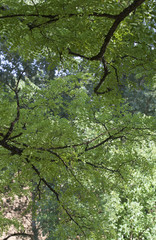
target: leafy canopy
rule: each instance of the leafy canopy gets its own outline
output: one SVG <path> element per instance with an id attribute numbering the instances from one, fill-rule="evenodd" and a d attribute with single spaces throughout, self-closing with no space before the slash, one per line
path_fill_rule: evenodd
<path id="1" fill-rule="evenodd" d="M 42 194 L 42 199 L 55 200 L 55 216 L 57 220 L 52 225 L 56 227 L 52 233 L 55 239 L 66 239 L 76 237 L 77 233 L 82 239 L 114 239 L 118 238 L 123 239 L 133 237 L 153 237 L 156 229 L 151 225 L 152 230 L 148 230 L 151 223 L 151 212 L 154 208 L 153 199 L 155 185 L 152 185 L 155 165 L 154 161 L 155 151 L 151 152 L 148 148 L 154 148 L 155 134 L 155 121 L 154 117 L 139 113 L 132 115 L 120 91 L 123 86 L 129 88 L 133 85 L 131 78 L 126 78 L 132 73 L 137 73 L 138 78 L 148 79 L 153 85 L 155 62 L 155 6 L 153 1 L 136 0 L 132 1 L 50 1 L 16 1 L 1 1 L 0 16 L 1 27 L 0 25 L 1 36 L 10 51 L 16 51 L 27 61 L 34 57 L 37 62 L 42 55 L 51 63 L 51 67 L 57 68 L 57 77 L 53 79 L 44 76 L 44 85 L 34 85 L 30 75 L 24 78 L 25 68 L 21 67 L 21 71 L 17 72 L 13 79 L 1 82 L 0 95 L 1 106 L 0 111 L 0 130 L 1 186 L 0 190 L 2 194 L 7 191 L 9 195 L 20 194 L 24 188 L 29 186 L 29 191 L 36 189 L 38 199 Z M 140 190 L 137 186 L 137 181 L 144 187 Z M 151 199 L 147 199 L 147 194 L 151 194 Z M 148 184 L 145 184 L 144 180 L 148 178 Z M 136 218 L 134 222 L 128 219 Z M 50 193 L 47 197 L 47 188 Z"/>
<path id="2" fill-rule="evenodd" d="M 96 79 L 95 92 L 102 92 L 110 88 L 119 81 L 121 74 L 127 74 L 135 72 L 141 76 L 151 79 L 155 70 L 155 45 L 156 41 L 155 36 L 155 3 L 149 0 L 121 1 L 114 0 L 102 1 L 93 0 L 77 1 L 53 1 L 49 0 L 45 1 L 15 1 L 3 0 L 1 4 L 0 16 L 1 26 L 0 30 L 2 38 L 6 39 L 11 49 L 15 49 L 19 51 L 22 56 L 27 59 L 33 56 L 42 55 L 46 56 L 54 67 L 68 59 L 68 65 L 66 61 L 66 68 L 73 64 L 73 56 L 78 56 L 85 60 L 85 65 L 93 63 L 97 74 L 100 70 L 100 81 Z M 105 87 L 101 86 L 105 79 L 108 79 Z M 101 63 L 103 66 L 101 69 Z M 103 70 L 105 73 L 103 76 Z"/>

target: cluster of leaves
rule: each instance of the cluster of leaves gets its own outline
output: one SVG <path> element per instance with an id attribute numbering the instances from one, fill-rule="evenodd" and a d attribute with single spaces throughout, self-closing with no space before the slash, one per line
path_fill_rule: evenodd
<path id="1" fill-rule="evenodd" d="M 94 63 L 98 68 L 103 58 L 103 67 L 100 71 L 101 83 L 95 88 L 95 92 L 102 92 L 118 83 L 121 75 L 135 72 L 151 80 L 155 69 L 155 11 L 155 5 L 152 0 L 144 4 L 145 0 L 131 1 L 119 1 L 115 0 L 101 1 L 94 0 L 76 1 L 71 0 L 67 2 L 60 0 L 52 3 L 51 0 L 43 1 L 17 1 L 16 5 L 11 1 L 1 1 L 2 6 L 0 12 L 0 16 L 1 26 L 0 30 L 2 38 L 6 40 L 10 48 L 19 52 L 24 58 L 28 59 L 33 56 L 44 55 L 54 67 L 59 65 L 62 60 L 68 62 L 68 67 L 73 64 L 73 56 L 78 56 L 90 63 Z M 102 84 L 107 76 L 108 80 L 106 85 L 102 87 Z M 99 80 L 99 78 L 95 81 L 96 85 Z M 104 77 L 103 70 L 105 71 Z"/>
<path id="2" fill-rule="evenodd" d="M 120 222 L 127 222 L 124 217 L 125 211 L 121 203 L 120 194 L 128 185 L 128 190 L 125 191 L 125 208 L 130 209 L 133 205 L 134 200 L 129 189 L 129 185 L 133 184 L 130 179 L 138 172 L 145 172 L 150 174 L 153 167 L 153 156 L 145 155 L 142 152 L 142 147 L 146 147 L 155 137 L 151 130 L 155 127 L 152 117 L 144 117 L 140 114 L 133 116 L 129 113 L 120 96 L 115 95 L 110 98 L 105 98 L 100 96 L 88 94 L 87 86 L 89 77 L 91 83 L 95 79 L 88 75 L 79 74 L 78 76 L 72 75 L 55 79 L 49 82 L 45 88 L 38 88 L 28 82 L 23 84 L 17 81 L 17 88 L 11 90 L 1 88 L 1 124 L 0 128 L 1 142 L 1 172 L 3 181 L 1 183 L 1 192 L 4 192 L 7 184 L 14 194 L 19 192 L 22 186 L 29 186 L 29 190 L 33 188 L 32 179 L 37 183 L 38 195 L 43 195 L 43 200 L 47 195 L 43 186 L 44 184 L 54 196 L 48 197 L 49 201 L 55 197 L 57 204 L 56 212 L 58 212 L 56 221 L 57 225 L 52 233 L 56 239 L 67 239 L 69 236 L 74 237 L 76 233 L 90 239 L 91 237 L 97 239 L 103 237 L 116 237 L 120 232 L 116 229 L 117 223 L 121 228 L 121 236 L 124 230 L 129 237 L 132 233 L 130 224 L 125 231 L 123 224 L 118 223 L 120 214 L 117 213 L 122 211 Z M 145 136 L 147 141 L 142 145 Z M 116 210 L 113 214 L 114 205 Z M 119 205 L 119 209 L 115 205 Z"/>
<path id="3" fill-rule="evenodd" d="M 10 84 L 11 86 L 15 86 L 15 79 L 19 78 L 20 76 L 21 80 L 25 81 L 25 78 L 29 79 L 33 83 L 37 85 L 37 86 L 41 86 L 43 87 L 45 83 L 44 81 L 47 77 L 47 75 L 49 79 L 53 79 L 55 74 L 55 69 L 51 69 L 49 68 L 49 64 L 43 56 L 41 60 L 41 58 L 36 60 L 37 59 L 23 60 L 23 58 L 16 52 L 11 52 L 9 47 L 6 46 L 6 42 L 1 39 L 0 44 L 0 63 L 1 67 L 0 68 L 0 83 L 5 85 Z"/>

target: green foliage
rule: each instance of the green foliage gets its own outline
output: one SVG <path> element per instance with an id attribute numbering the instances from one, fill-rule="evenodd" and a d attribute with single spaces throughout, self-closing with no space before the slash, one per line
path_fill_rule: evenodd
<path id="1" fill-rule="evenodd" d="M 69 1 L 18 1 L 2 0 L 0 11 L 0 31 L 2 40 L 1 49 L 0 110 L 0 169 L 1 181 L 0 192 L 3 197 L 7 192 L 10 196 L 22 194 L 26 186 L 29 192 L 36 192 L 35 200 L 31 202 L 29 207 L 34 206 L 33 218 L 38 221 L 47 239 L 71 239 L 75 238 L 86 239 L 154 239 L 156 232 L 154 223 L 155 215 L 155 202 L 154 197 L 156 182 L 154 175 L 155 171 L 155 113 L 153 109 L 154 101 L 155 87 L 151 90 L 142 84 L 142 80 L 155 86 L 155 21 L 155 6 L 153 1 L 101 1 L 97 0 Z M 142 109 L 145 95 L 148 102 L 148 109 Z M 138 96 L 142 104 L 132 101 L 133 96 Z M 0 221 L 7 222 L 2 214 Z M 49 68 L 57 69 L 56 73 Z"/>
<path id="2" fill-rule="evenodd" d="M 74 237 L 76 232 L 81 235 L 85 234 L 88 239 L 95 234 L 96 239 L 106 236 L 113 239 L 124 232 L 125 236 L 129 236 L 131 227 L 125 215 L 125 211 L 123 207 L 128 208 L 133 217 L 137 210 L 133 212 L 131 209 L 137 200 L 137 193 L 133 199 L 129 186 L 134 183 L 130 180 L 136 172 L 151 174 L 151 169 L 153 169 L 153 154 L 150 159 L 150 154 L 141 148 L 148 149 L 150 143 L 155 137 L 151 130 L 155 128 L 154 120 L 150 117 L 143 116 L 139 114 L 132 116 L 119 96 L 112 97 L 111 99 L 98 96 L 90 96 L 86 87 L 85 89 L 86 76 L 81 73 L 81 81 L 79 81 L 79 75 L 69 76 L 55 79 L 47 84 L 46 88 L 40 89 L 29 83 L 29 82 L 22 87 L 19 93 L 20 103 L 20 117 L 7 141 L 7 146 L 3 145 L 3 141 L 4 135 L 8 133 L 9 122 L 13 121 L 16 115 L 16 99 L 12 93 L 4 93 L 3 89 L 1 90 L 3 94 L 1 98 L 2 103 L 0 111 L 6 114 L 1 116 L 1 145 L 2 143 L 1 154 L 2 164 L 1 169 L 7 168 L 1 171 L 4 185 L 8 184 L 14 193 L 18 194 L 19 185 L 33 187 L 31 183 L 32 179 L 38 183 L 44 178 L 48 187 L 48 183 L 52 184 L 53 193 L 55 197 L 54 204 L 58 204 L 58 217 L 53 213 L 57 220 L 53 220 L 53 228 L 48 231 L 57 239 L 65 239 L 70 236 Z M 121 195 L 122 199 L 124 194 L 128 194 L 126 202 L 121 204 L 120 193 L 127 185 L 126 193 Z M 40 204 L 42 210 L 40 224 L 44 227 L 43 203 Z M 120 232 L 115 228 L 120 218 L 120 222 L 119 226 Z M 14 181 L 8 182 L 10 173 Z M 11 102 L 10 109 L 5 113 L 6 108 Z M 140 208 L 140 203 L 137 201 L 138 211 L 142 211 Z M 21 149 L 21 154 L 16 154 L 17 149 Z M 46 204 L 50 204 L 50 199 L 48 196 Z M 58 200 L 56 192 L 60 195 Z M 90 82 L 95 80 L 90 77 Z M 136 224 L 141 220 L 136 219 Z M 125 229 L 123 224 L 128 224 Z M 62 226 L 64 230 L 61 236 Z M 138 235 L 141 230 L 137 229 Z M 12 147 L 10 152 L 8 146 Z M 17 170 L 19 174 L 15 177 Z M 150 198 L 152 205 L 154 201 Z M 146 142 L 143 142 L 146 135 Z M 113 213 L 114 205 L 116 210 Z M 34 167 L 38 170 L 34 172 Z M 146 208 L 146 204 L 142 207 Z"/>
<path id="3" fill-rule="evenodd" d="M 38 57 L 38 59 L 33 59 L 25 61 L 22 58 L 17 52 L 10 52 L 10 49 L 6 47 L 6 42 L 1 40 L 0 45 L 0 61 L 1 65 L 0 72 L 0 83 L 5 85 L 10 84 L 11 86 L 15 86 L 15 82 L 20 76 L 23 81 L 26 81 L 26 78 L 31 79 L 31 82 L 35 83 L 38 86 L 44 86 L 46 78 L 53 79 L 53 78 L 55 74 L 55 69 L 49 69 L 49 64 L 45 59 L 44 57 Z"/>
<path id="4" fill-rule="evenodd" d="M 24 58 L 29 59 L 31 56 L 44 55 L 53 66 L 59 65 L 60 61 L 72 59 L 74 54 L 67 54 L 71 52 L 75 53 L 79 56 L 85 56 L 89 58 L 96 55 L 99 52 L 105 38 L 109 31 L 110 27 L 113 23 L 114 19 L 104 14 L 115 16 L 124 10 L 133 1 L 124 1 L 120 2 L 115 0 L 111 1 L 93 1 L 88 0 L 84 1 L 68 1 L 68 5 L 65 1 L 49 1 L 39 1 L 35 4 L 25 1 L 17 1 L 17 4 L 11 1 L 4 1 L 4 5 L 7 6 L 6 10 L 1 10 L 0 20 L 1 24 L 0 32 L 2 37 L 6 40 L 9 46 L 9 50 L 14 49 L 18 51 Z M 115 83 L 112 65 L 116 67 L 120 66 L 118 70 L 119 74 L 134 72 L 145 75 L 150 79 L 155 68 L 155 16 L 155 4 L 151 1 L 147 1 L 126 17 L 116 30 L 109 43 L 105 56 L 107 62 L 108 62 L 111 73 L 111 82 Z M 3 0 L 1 4 L 3 5 Z"/>
<path id="5" fill-rule="evenodd" d="M 156 112 L 155 111 L 156 99 L 155 94 L 156 96 L 155 80 L 155 76 L 153 79 L 150 84 L 148 84 L 146 83 L 144 78 L 143 77 L 131 75 L 130 77 L 129 75 L 130 84 L 127 86 L 122 85 L 121 88 L 122 94 L 126 100 L 127 102 L 131 107 L 131 112 L 134 114 L 141 112 L 147 115 L 155 116 Z M 137 79 L 136 77 L 140 77 Z M 122 80 L 125 81 L 125 79 Z"/>

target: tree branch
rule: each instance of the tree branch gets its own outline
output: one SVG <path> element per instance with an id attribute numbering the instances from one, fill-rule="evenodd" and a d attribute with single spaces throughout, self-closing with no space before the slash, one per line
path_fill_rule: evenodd
<path id="1" fill-rule="evenodd" d="M 98 165 L 88 162 L 86 162 L 86 164 L 91 166 L 95 168 L 99 168 L 104 169 L 113 173 L 117 173 L 119 171 L 117 170 L 111 169 L 106 167 L 101 164 L 102 165 Z"/>
<path id="2" fill-rule="evenodd" d="M 100 81 L 94 89 L 94 92 L 98 95 L 99 94 L 103 94 L 107 92 L 109 91 L 107 90 L 111 91 L 111 89 L 108 89 L 104 92 L 99 92 L 98 90 L 102 84 L 105 80 L 106 78 L 109 74 L 110 73 L 108 69 L 107 64 L 104 58 L 102 58 L 102 62 L 104 69 L 104 73 L 101 79 L 100 80 Z"/>
<path id="3" fill-rule="evenodd" d="M 16 154 L 20 156 L 22 154 L 23 150 L 24 149 L 18 148 L 17 147 L 13 145 L 9 145 L 6 141 L 2 140 L 1 139 L 0 144 L 1 146 L 11 152 L 12 155 L 15 155 Z"/>
<path id="4" fill-rule="evenodd" d="M 27 163 L 31 164 L 33 170 L 35 171 L 39 178 L 50 190 L 52 192 L 55 194 L 57 200 L 61 206 L 62 208 L 66 213 L 69 217 L 71 221 L 72 221 L 77 225 L 84 235 L 85 237 L 85 233 L 81 226 L 79 224 L 72 216 L 64 205 L 60 199 L 58 192 L 56 192 L 54 188 L 52 188 L 50 184 L 45 180 L 46 179 L 42 177 L 39 171 L 28 159 L 27 157 L 26 159 Z"/>
<path id="5" fill-rule="evenodd" d="M 20 112 L 19 99 L 18 92 L 20 92 L 16 89 L 14 90 L 17 104 L 17 113 L 15 118 L 11 123 L 8 131 L 4 136 L 3 140 L 1 140 L 5 142 L 9 137 L 12 133 L 14 129 L 14 127 L 16 123 L 17 122 L 18 122 L 20 116 Z"/>
<path id="6" fill-rule="evenodd" d="M 34 164 L 32 164 L 30 160 L 27 158 L 25 158 L 25 161 L 29 164 L 30 164 L 32 168 L 35 172 L 39 178 L 39 180 L 43 182 L 45 185 L 46 186 L 50 189 L 51 193 L 52 191 L 56 197 L 57 201 L 58 201 L 62 208 L 66 213 L 70 219 L 72 221 L 77 225 L 84 235 L 85 237 L 85 233 L 84 231 L 78 222 L 74 219 L 70 213 L 64 205 L 60 199 L 59 194 L 46 180 L 43 176 L 42 178 L 40 171 L 36 168 Z M 10 151 L 13 155 L 16 154 L 20 156 L 22 154 L 23 150 L 24 149 L 17 148 L 19 147 L 12 146 L 2 140 L 1 142 L 0 140 L 0 145 L 4 147 L 6 149 Z M 54 154 L 58 157 L 60 155 L 56 154 Z M 3 240 L 5 240 L 9 239 L 7 238 L 5 239 Z M 11 237 L 10 235 L 9 237 Z"/>
<path id="7" fill-rule="evenodd" d="M 123 135 L 121 136 L 122 135 L 116 136 L 117 135 L 122 132 L 123 132 L 123 130 L 127 127 L 123 127 L 123 128 L 113 135 L 110 136 L 101 142 L 91 147 L 87 147 L 85 150 L 85 151 L 89 151 L 94 149 L 102 145 L 110 140 L 113 140 L 118 139 L 124 137 Z"/>
<path id="8" fill-rule="evenodd" d="M 114 15 L 105 13 L 99 13 L 93 12 L 93 13 L 88 15 L 88 16 L 101 17 L 105 17 L 111 19 L 115 19 L 119 16 L 118 15 Z"/>
<path id="9" fill-rule="evenodd" d="M 53 21 L 57 21 L 61 18 L 64 17 L 62 18 L 67 18 L 75 16 L 78 17 L 82 17 L 86 15 L 82 13 L 80 14 L 73 13 L 62 15 L 57 15 L 59 14 L 54 15 L 48 14 L 40 14 L 37 12 L 38 13 L 22 14 L 11 14 L 0 16 L 0 19 L 10 18 L 14 18 L 25 17 L 23 18 L 30 17 L 47 18 L 48 18 Z M 101 18 L 105 17 L 111 19 L 115 19 L 119 16 L 117 15 L 116 15 L 105 13 L 100 13 L 94 12 L 85 16 L 92 17 L 92 16 L 95 17 L 101 17 Z M 44 23 L 43 24 L 49 23 L 47 24 L 51 23 L 49 21 Z M 38 27 L 37 25 L 34 27 Z"/>
<path id="10" fill-rule="evenodd" d="M 23 74 L 25 71 L 27 67 L 28 66 L 26 66 L 19 76 L 17 80 L 16 87 L 15 85 L 15 89 L 14 89 L 9 85 L 10 88 L 14 91 L 16 100 L 17 110 L 16 116 L 14 120 L 10 123 L 10 126 L 8 131 L 4 136 L 2 141 L 5 142 L 7 139 L 8 141 L 8 139 L 12 133 L 14 129 L 15 124 L 19 121 L 20 115 L 20 106 L 18 92 L 19 94 L 19 88 L 18 90 L 19 83 Z"/>
<path id="11" fill-rule="evenodd" d="M 17 236 L 25 237 L 29 237 L 33 240 L 34 240 L 34 236 L 32 234 L 22 233 L 15 233 L 11 234 L 2 240 L 7 240 L 12 237 Z"/>
<path id="12" fill-rule="evenodd" d="M 76 53 L 70 50 L 72 49 L 68 48 L 67 51 L 68 49 L 68 53 L 74 56 L 76 56 L 80 57 L 84 59 L 90 60 L 90 58 L 84 55 L 77 53 Z"/>
<path id="13" fill-rule="evenodd" d="M 101 142 L 91 147 L 87 147 L 85 150 L 85 151 L 89 151 L 94 149 L 102 145 L 110 140 L 114 140 L 122 137 L 124 136 L 120 136 L 114 137 L 115 136 L 111 136 L 107 138 Z"/>
<path id="14" fill-rule="evenodd" d="M 146 1 L 144 0 L 134 0 L 134 2 L 122 11 L 117 17 L 107 34 L 104 40 L 104 42 L 98 54 L 92 57 L 91 60 L 100 60 L 102 58 L 106 51 L 108 45 L 114 33 L 118 27 L 121 22 L 132 12 L 137 8 L 144 2 Z"/>
<path id="15" fill-rule="evenodd" d="M 59 195 L 51 186 L 41 175 L 41 174 L 38 169 L 34 166 L 28 158 L 24 159 L 26 160 L 26 162 L 30 164 L 32 168 L 36 173 L 41 181 L 54 193 L 58 202 L 60 202 Z"/>
<path id="16" fill-rule="evenodd" d="M 114 65 L 110 64 L 110 66 L 114 69 L 116 77 L 117 82 L 119 85 L 119 80 L 118 71 L 116 67 Z"/>
<path id="17" fill-rule="evenodd" d="M 82 184 L 77 178 L 70 167 L 71 166 L 68 166 L 64 160 L 63 160 L 61 156 L 60 158 L 60 155 L 50 150 L 46 150 L 49 152 L 53 154 L 60 159 L 64 166 L 65 166 L 66 170 L 68 170 L 78 183 L 83 187 L 84 187 Z"/>

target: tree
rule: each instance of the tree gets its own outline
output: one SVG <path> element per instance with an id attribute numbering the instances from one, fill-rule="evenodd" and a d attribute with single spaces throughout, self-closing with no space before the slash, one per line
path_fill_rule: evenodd
<path id="1" fill-rule="evenodd" d="M 120 92 L 121 80 L 126 75 L 137 72 L 142 77 L 152 80 L 154 73 L 154 55 L 155 51 L 154 20 L 155 7 L 153 1 L 129 1 L 129 6 L 126 1 L 84 1 L 58 1 L 54 3 L 50 1 L 18 1 L 16 5 L 11 1 L 3 1 L 4 5 L 1 9 L 0 19 L 1 23 L 1 34 L 11 50 L 15 50 L 26 59 L 37 57 L 42 54 L 51 62 L 52 66 L 72 70 L 75 74 L 61 75 L 54 80 L 47 82 L 45 88 L 37 87 L 29 81 L 21 81 L 22 73 L 16 77 L 14 87 L 10 84 L 1 86 L 1 123 L 0 130 L 1 172 L 3 180 L 1 187 L 1 193 L 5 192 L 6 184 L 11 189 L 12 194 L 19 193 L 24 186 L 29 186 L 29 191 L 35 189 L 31 179 L 36 183 L 38 196 L 46 197 L 45 185 L 53 195 L 48 198 L 55 199 L 58 213 L 56 227 L 52 234 L 55 239 L 66 239 L 78 236 L 82 239 L 115 239 L 120 235 L 115 226 L 121 226 L 120 222 L 126 221 L 120 214 L 122 206 L 113 214 L 113 206 L 118 206 L 118 197 L 128 187 L 128 192 L 130 188 L 130 183 L 135 173 L 151 173 L 153 169 L 153 156 L 145 155 L 146 151 L 155 138 L 155 122 L 153 117 L 140 114 L 132 115 L 125 104 Z M 121 228 L 122 239 L 133 236 L 138 238 L 140 233 L 132 234 L 130 223 L 125 231 Z M 112 207 L 108 206 L 113 192 Z M 129 86 L 130 80 L 123 83 Z M 131 192 L 127 195 L 130 200 Z M 152 212 L 154 206 L 152 200 Z M 108 211 L 111 209 L 112 216 Z M 141 152 L 143 147 L 145 152 Z"/>
<path id="2" fill-rule="evenodd" d="M 8 1 L 4 0 L 4 4 L 6 8 L 1 10 L 1 31 L 2 35 L 8 42 L 10 49 L 17 49 L 23 57 L 28 58 L 37 54 L 45 55 L 51 62 L 54 66 L 59 62 L 69 59 L 73 60 L 73 56 L 79 56 L 87 62 L 91 62 L 97 67 L 102 64 L 103 66 L 100 72 L 100 81 L 96 78 L 94 92 L 99 93 L 108 90 L 118 83 L 121 74 L 136 71 L 143 75 L 148 75 L 149 78 L 153 77 L 153 71 L 155 68 L 155 36 L 154 32 L 155 24 L 155 7 L 153 1 L 137 0 L 129 2 L 129 6 L 126 0 L 121 2 L 115 0 L 111 1 L 106 1 L 100 2 L 96 0 L 92 1 L 68 1 L 68 3 L 60 0 L 53 3 L 50 1 L 37 1 L 36 3 L 32 1 L 17 1 L 16 7 L 13 1 Z M 101 83 L 106 82 L 104 87 Z M 16 28 L 13 28 L 13 23 Z"/>

